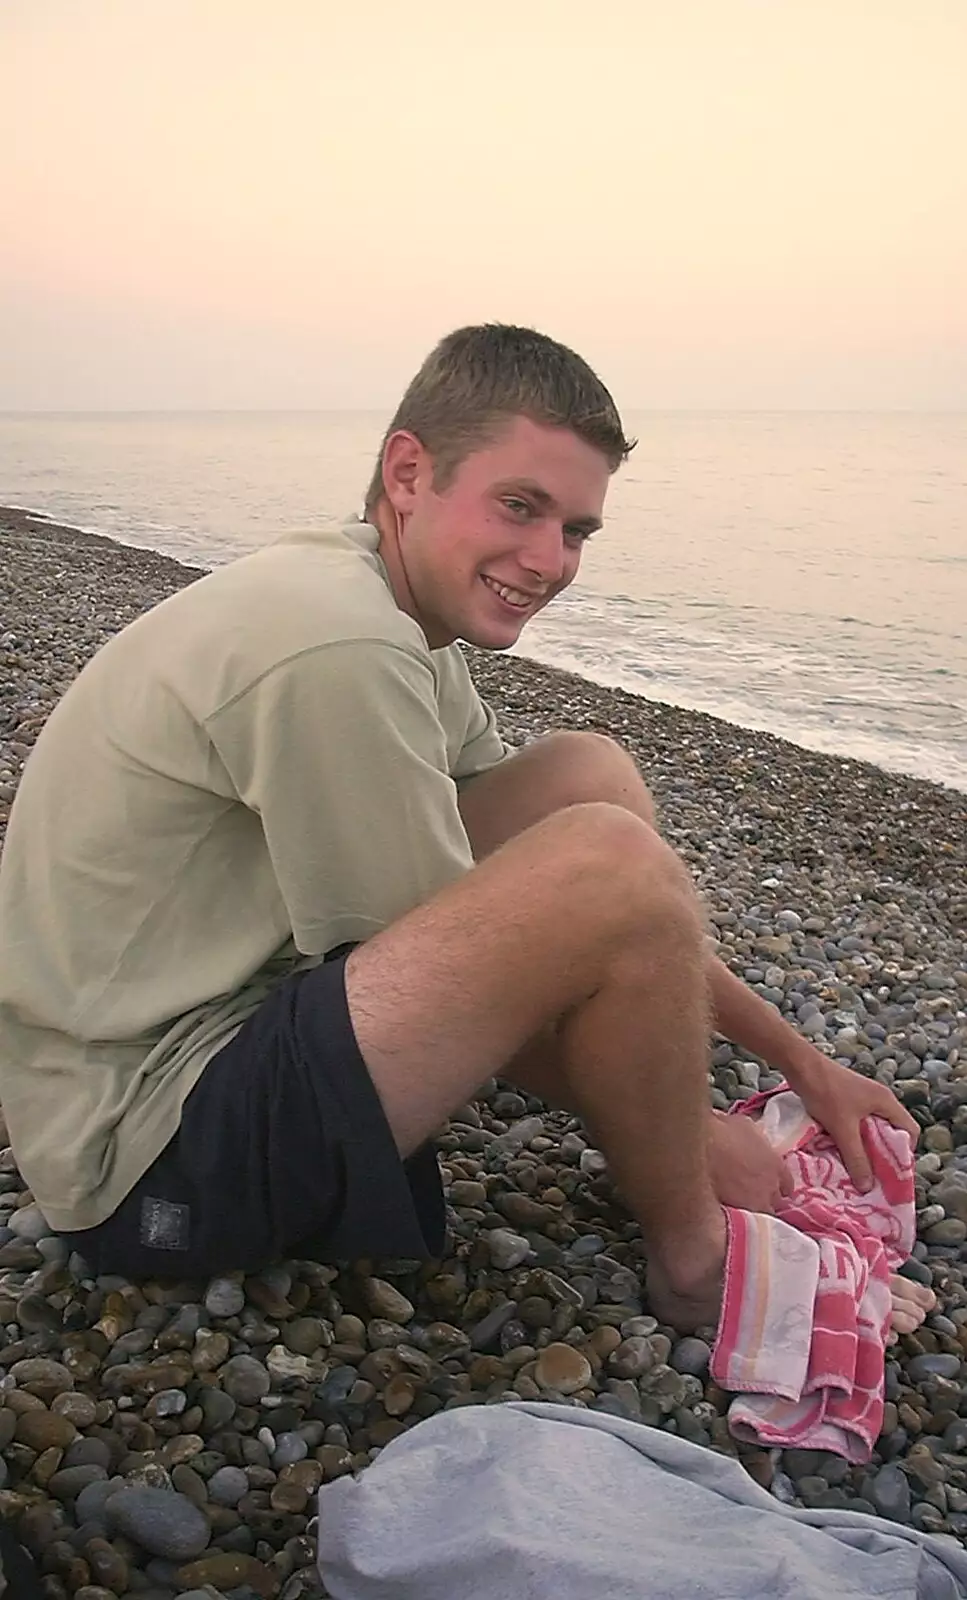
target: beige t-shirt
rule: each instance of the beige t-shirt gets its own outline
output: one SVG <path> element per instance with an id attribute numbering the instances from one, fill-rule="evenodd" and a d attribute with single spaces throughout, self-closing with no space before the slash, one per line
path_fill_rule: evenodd
<path id="1" fill-rule="evenodd" d="M 419 626 L 397 607 L 379 556 L 377 530 L 357 521 L 340 530 L 290 536 L 185 588 L 124 629 L 93 657 L 53 712 L 28 760 L 13 808 L 0 870 L 0 1096 L 20 1165 L 49 1223 L 60 1229 L 87 1229 L 111 1214 L 177 1129 L 183 1102 L 207 1063 L 285 973 L 345 942 L 365 940 L 470 868 L 473 859 L 457 805 L 457 782 L 497 764 L 507 753 L 457 646 L 431 651 Z"/>

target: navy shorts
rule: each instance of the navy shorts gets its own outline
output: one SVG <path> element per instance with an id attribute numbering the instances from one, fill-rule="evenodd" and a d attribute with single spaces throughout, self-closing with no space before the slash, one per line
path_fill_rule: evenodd
<path id="1" fill-rule="evenodd" d="M 93 1229 L 63 1234 L 97 1274 L 116 1273 L 135 1278 L 198 1278 L 233 1270 L 256 1271 L 275 1261 L 297 1258 L 333 1262 L 369 1257 L 426 1259 L 442 1255 L 445 1239 L 445 1204 L 436 1150 L 429 1145 L 402 1161 L 353 1031 L 345 991 L 346 947 L 317 967 L 284 979 L 230 1042 L 211 1059 L 184 1104 L 179 1130 L 111 1217 Z"/>

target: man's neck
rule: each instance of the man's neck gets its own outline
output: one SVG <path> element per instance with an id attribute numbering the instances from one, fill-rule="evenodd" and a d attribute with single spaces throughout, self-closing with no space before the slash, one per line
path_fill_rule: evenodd
<path id="1" fill-rule="evenodd" d="M 378 554 L 385 567 L 391 590 L 399 608 L 423 627 L 407 577 L 400 548 L 398 518 L 385 497 L 379 503 L 368 520 L 379 532 Z"/>

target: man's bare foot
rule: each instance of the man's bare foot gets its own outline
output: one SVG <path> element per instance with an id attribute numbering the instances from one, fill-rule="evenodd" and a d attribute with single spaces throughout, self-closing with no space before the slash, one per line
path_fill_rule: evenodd
<path id="1" fill-rule="evenodd" d="M 890 1286 L 892 1299 L 891 1328 L 887 1343 L 893 1345 L 900 1335 L 914 1332 L 924 1321 L 927 1314 L 937 1306 L 936 1295 L 932 1289 L 897 1273 L 890 1276 Z"/>

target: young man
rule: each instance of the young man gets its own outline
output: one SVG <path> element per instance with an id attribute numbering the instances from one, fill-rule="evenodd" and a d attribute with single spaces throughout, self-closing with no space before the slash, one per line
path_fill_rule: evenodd
<path id="1" fill-rule="evenodd" d="M 474 690 L 456 640 L 501 650 L 576 576 L 585 539 L 600 526 L 609 478 L 631 450 L 610 395 L 580 357 L 533 331 L 488 325 L 444 338 L 410 386 L 385 437 L 361 522 L 338 532 L 293 535 L 182 590 L 115 637 L 83 671 L 50 718 L 25 768 L 0 873 L 0 1092 L 19 1162 L 46 1216 L 100 1271 L 195 1276 L 295 1253 L 339 1258 L 436 1254 L 443 1241 L 443 1204 L 433 1131 L 493 1073 L 581 1113 L 644 1233 L 654 1309 L 680 1326 L 715 1321 L 726 1238 L 722 1202 L 770 1208 L 781 1190 L 781 1165 L 752 1126 L 711 1117 L 706 1076 L 713 1025 L 777 1066 L 836 1139 L 857 1178 L 867 1172 L 859 1122 L 873 1112 L 916 1135 L 916 1125 L 887 1089 L 830 1063 L 707 953 L 701 910 L 685 868 L 657 833 L 650 798 L 631 759 L 604 737 L 558 734 L 511 755 Z"/>

